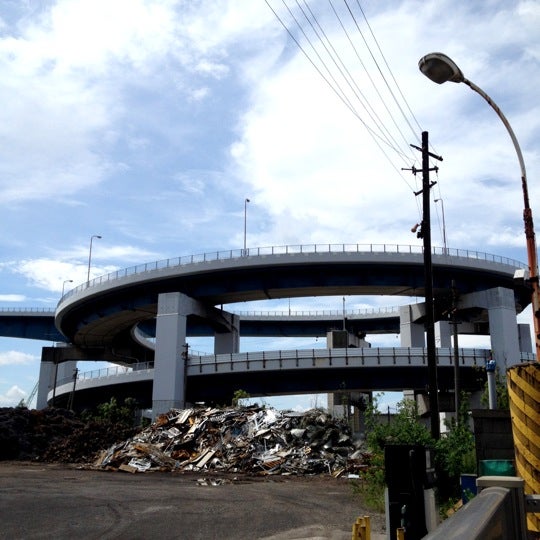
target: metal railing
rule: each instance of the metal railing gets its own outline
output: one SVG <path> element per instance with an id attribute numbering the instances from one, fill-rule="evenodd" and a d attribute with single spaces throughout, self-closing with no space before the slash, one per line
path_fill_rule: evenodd
<path id="1" fill-rule="evenodd" d="M 60 302 L 74 294 L 87 288 L 134 275 L 138 275 L 164 269 L 175 268 L 215 261 L 221 261 L 278 255 L 341 253 L 422 254 L 423 246 L 390 244 L 307 244 L 305 245 L 294 245 L 258 247 L 210 252 L 185 256 L 144 263 L 112 272 L 83 283 L 65 293 Z M 432 247 L 433 255 L 457 257 L 480 260 L 507 265 L 517 268 L 527 268 L 524 263 L 509 258 L 473 250 Z"/>
<path id="2" fill-rule="evenodd" d="M 413 348 L 403 347 L 386 347 L 382 348 L 306 349 L 263 351 L 239 353 L 212 354 L 190 351 L 187 366 L 193 368 L 214 366 L 216 372 L 221 364 L 244 364 L 249 367 L 249 362 L 286 361 L 328 359 L 330 363 L 334 359 L 358 360 L 362 364 L 367 360 L 379 361 L 386 360 L 397 362 L 401 360 L 408 360 L 412 357 L 424 358 L 421 365 L 427 364 L 427 354 L 425 348 L 417 347 Z M 135 363 L 131 366 L 114 366 L 77 373 L 77 380 L 83 380 L 112 377 L 125 374 L 154 369 L 154 362 Z M 488 349 L 466 348 L 459 348 L 460 365 L 471 363 L 475 365 L 483 365 L 491 354 Z M 439 365 L 453 365 L 453 350 L 449 348 L 438 348 Z M 73 376 L 58 380 L 57 386 L 73 382 Z"/>
<path id="3" fill-rule="evenodd" d="M 343 317 L 344 311 L 339 309 L 329 310 L 257 310 L 247 311 L 249 310 L 238 311 L 233 309 L 229 312 L 242 317 L 325 317 Z M 346 316 L 386 314 L 391 315 L 398 315 L 400 306 L 382 306 L 384 307 L 372 308 L 348 309 L 344 312 Z M 0 307 L 0 315 L 7 313 L 11 314 L 17 312 L 34 313 L 46 313 L 55 316 L 55 308 L 6 308 Z"/>
<path id="4" fill-rule="evenodd" d="M 315 360 L 320 359 L 344 359 L 353 361 L 357 360 L 362 365 L 367 361 L 373 361 L 378 362 L 388 360 L 394 363 L 403 360 L 409 362 L 412 357 L 421 358 L 421 365 L 427 365 L 427 353 L 425 348 L 419 347 L 392 347 L 366 348 L 346 348 L 326 349 L 328 348 L 286 350 L 215 354 L 189 358 L 188 367 L 194 367 L 225 364 L 249 364 L 250 362 L 283 361 L 309 359 Z M 487 349 L 469 348 L 459 348 L 458 352 L 461 366 L 471 362 L 475 365 L 483 365 L 491 356 L 491 351 Z M 438 366 L 453 365 L 453 348 L 437 348 Z"/>
<path id="5" fill-rule="evenodd" d="M 242 311 L 237 311 L 233 309 L 229 312 L 239 316 L 248 317 L 250 316 L 261 317 L 324 317 L 328 316 L 333 317 L 343 317 L 344 311 L 339 309 L 329 310 L 264 310 Z M 353 309 L 348 309 L 344 312 L 346 316 L 361 315 L 389 314 L 394 315 L 399 313 L 399 306 L 390 306 L 386 307 Z"/>
<path id="6" fill-rule="evenodd" d="M 410 361 L 411 357 L 422 358 L 421 365 L 427 365 L 427 356 L 426 349 L 421 347 L 380 347 L 382 348 L 306 349 L 263 351 L 239 353 L 212 354 L 196 351 L 190 351 L 187 366 L 195 369 L 212 366 L 214 371 L 219 371 L 219 366 L 226 365 L 244 364 L 249 371 L 250 363 L 257 363 L 275 362 L 281 366 L 283 362 L 311 359 L 314 363 L 319 359 L 328 359 L 330 366 L 333 360 L 344 359 L 360 365 L 374 361 L 382 365 L 397 364 L 405 361 L 413 367 Z M 114 366 L 77 373 L 77 381 L 104 378 L 108 378 L 131 373 L 154 370 L 154 362 L 144 362 L 125 366 Z M 470 348 L 458 348 L 459 364 L 463 366 L 471 365 L 483 367 L 486 361 L 492 357 L 490 349 Z M 454 358 L 452 348 L 437 348 L 438 366 L 453 366 Z M 521 361 L 535 360 L 534 353 L 521 352 Z M 57 382 L 57 387 L 73 382 L 73 375 L 62 379 Z"/>
<path id="7" fill-rule="evenodd" d="M 77 372 L 76 378 L 78 381 L 90 379 L 105 378 L 111 377 L 142 371 L 150 370 L 154 368 L 154 362 L 144 362 L 131 365 L 132 366 L 114 366 L 83 372 Z M 74 378 L 75 377 L 71 376 L 60 379 L 57 383 L 57 386 L 61 386 L 68 383 L 73 382 Z"/>
<path id="8" fill-rule="evenodd" d="M 44 308 L 34 307 L 4 307 L 0 309 L 0 315 L 2 312 L 7 313 L 21 312 L 32 313 L 45 313 L 54 315 L 55 312 L 55 308 L 48 308 L 42 307 Z"/>

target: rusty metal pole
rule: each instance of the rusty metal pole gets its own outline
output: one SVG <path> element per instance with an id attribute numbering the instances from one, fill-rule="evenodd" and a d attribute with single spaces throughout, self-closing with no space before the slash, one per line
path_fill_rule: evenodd
<path id="1" fill-rule="evenodd" d="M 497 114 L 506 128 L 514 146 L 518 159 L 521 171 L 521 179 L 524 204 L 523 216 L 529 271 L 529 280 L 532 290 L 532 301 L 533 319 L 535 339 L 536 360 L 540 362 L 540 293 L 538 267 L 538 259 L 532 211 L 529 201 L 528 189 L 525 165 L 523 157 L 518 141 L 510 124 L 505 116 L 495 102 L 479 87 L 464 77 L 462 82 L 483 97 L 486 101 Z"/>
<path id="2" fill-rule="evenodd" d="M 465 77 L 462 71 L 453 60 L 443 53 L 434 52 L 426 55 L 420 59 L 418 65 L 421 72 L 432 81 L 438 84 L 442 84 L 449 81 L 456 83 L 464 83 L 483 98 L 497 114 L 507 130 L 515 149 L 521 170 L 521 179 L 524 204 L 523 216 L 527 255 L 529 268 L 529 277 L 528 282 L 531 287 L 531 299 L 535 340 L 536 360 L 540 362 L 540 294 L 537 247 L 535 237 L 532 209 L 530 207 L 526 173 L 525 165 L 521 149 L 514 132 L 509 122 L 498 106 L 486 92 Z"/>

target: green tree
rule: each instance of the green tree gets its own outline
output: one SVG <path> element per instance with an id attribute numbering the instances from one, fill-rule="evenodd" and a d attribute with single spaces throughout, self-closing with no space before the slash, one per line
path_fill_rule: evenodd
<path id="1" fill-rule="evenodd" d="M 377 396 L 366 409 L 365 417 L 368 447 L 373 451 L 383 451 L 386 444 L 416 444 L 428 446 L 433 446 L 434 442 L 427 427 L 421 423 L 417 405 L 415 401 L 407 399 L 400 401 L 397 405 L 397 414 L 387 423 L 380 423 L 379 418 Z"/>
<path id="2" fill-rule="evenodd" d="M 457 421 L 454 417 L 450 421 L 446 422 L 447 432 L 443 434 L 435 446 L 436 452 L 436 462 L 440 473 L 445 475 L 445 484 L 448 496 L 458 496 L 460 489 L 460 478 L 461 474 L 468 474 L 476 472 L 476 456 L 474 435 L 469 427 L 470 423 L 469 396 L 463 392 L 460 402 L 460 409 Z"/>
<path id="3" fill-rule="evenodd" d="M 234 392 L 232 400 L 232 406 L 235 407 L 240 406 L 242 405 L 241 400 L 245 399 L 249 399 L 251 397 L 249 393 L 248 394 L 245 390 L 239 389 Z"/>
<path id="4" fill-rule="evenodd" d="M 98 405 L 95 413 L 90 415 L 90 419 L 97 421 L 103 421 L 117 424 L 121 424 L 130 427 L 134 424 L 135 411 L 137 407 L 137 403 L 135 399 L 129 397 L 125 399 L 122 405 L 118 403 L 115 397 L 111 397 L 110 401 Z"/>

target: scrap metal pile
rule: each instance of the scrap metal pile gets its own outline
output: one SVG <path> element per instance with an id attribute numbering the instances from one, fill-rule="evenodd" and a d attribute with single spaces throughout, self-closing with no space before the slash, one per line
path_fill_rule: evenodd
<path id="1" fill-rule="evenodd" d="M 319 410 L 313 410 L 303 413 L 278 411 L 257 406 L 220 409 L 173 409 L 166 414 L 159 416 L 154 423 L 127 441 L 114 445 L 102 453 L 94 465 L 100 468 L 133 472 L 156 471 L 208 471 L 259 474 L 301 475 L 330 474 L 337 477 L 345 473 L 356 473 L 363 465 L 363 454 L 352 441 L 348 425 Z"/>

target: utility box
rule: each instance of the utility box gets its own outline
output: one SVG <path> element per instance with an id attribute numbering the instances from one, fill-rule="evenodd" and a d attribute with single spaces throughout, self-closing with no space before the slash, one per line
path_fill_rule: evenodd
<path id="1" fill-rule="evenodd" d="M 512 433 L 512 426 L 510 412 L 505 410 L 472 409 L 472 416 L 474 424 L 474 432 L 476 452 L 477 468 L 480 476 L 486 474 L 492 474 L 492 472 L 482 470 L 482 462 L 486 460 L 498 460 L 513 461 L 515 456 L 514 453 L 514 443 Z"/>
<path id="2" fill-rule="evenodd" d="M 428 532 L 426 523 L 425 492 L 434 486 L 436 478 L 432 456 L 432 450 L 421 445 L 386 445 L 385 450 L 385 480 L 387 488 L 386 495 L 386 513 L 387 529 L 390 540 L 397 540 L 397 529 L 401 527 L 405 529 L 405 540 L 414 540 L 423 538 Z"/>

